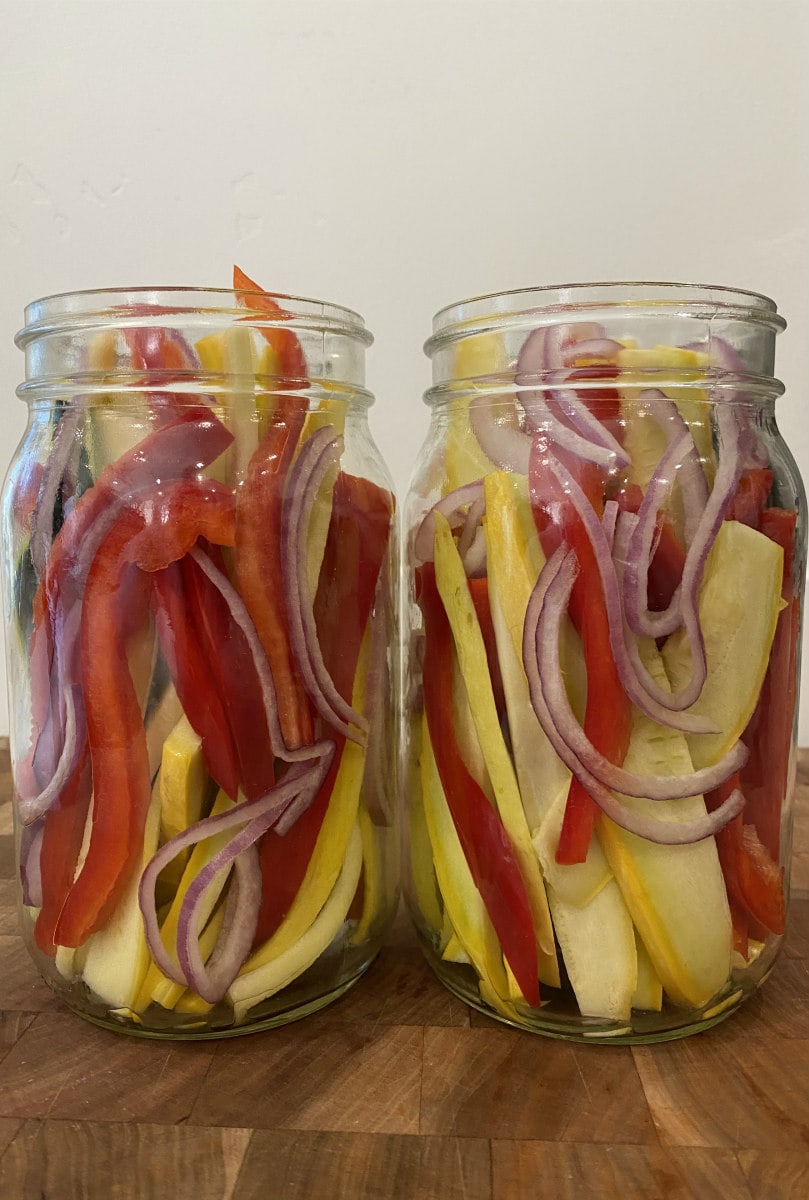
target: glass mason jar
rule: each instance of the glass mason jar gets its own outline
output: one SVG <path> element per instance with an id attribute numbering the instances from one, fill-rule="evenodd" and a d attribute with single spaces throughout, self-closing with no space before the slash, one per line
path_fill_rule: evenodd
<path id="1" fill-rule="evenodd" d="M 563 1038 L 652 1042 L 704 1029 L 731 1013 L 768 976 L 784 932 L 793 784 L 801 602 L 806 556 L 805 498 L 798 472 L 775 424 L 774 337 L 785 325 L 771 300 L 742 291 L 670 284 L 607 284 L 533 289 L 475 299 L 440 311 L 426 349 L 433 363 L 432 423 L 407 503 L 404 696 L 409 804 L 408 900 L 423 948 L 438 977 L 468 1004 L 514 1025 Z"/>
<path id="2" fill-rule="evenodd" d="M 259 292 L 244 280 L 244 291 L 118 290 L 51 297 L 30 305 L 17 343 L 26 353 L 27 428 L 8 475 L 4 496 L 3 541 L 13 774 L 23 929 L 38 968 L 56 993 L 76 1012 L 107 1027 L 155 1036 L 218 1037 L 281 1024 L 313 1012 L 341 994 L 371 963 L 394 912 L 398 877 L 398 841 L 394 826 L 395 715 L 388 701 L 397 688 L 396 539 L 392 485 L 368 429 L 363 356 L 372 339 L 358 315 L 340 306 Z"/>

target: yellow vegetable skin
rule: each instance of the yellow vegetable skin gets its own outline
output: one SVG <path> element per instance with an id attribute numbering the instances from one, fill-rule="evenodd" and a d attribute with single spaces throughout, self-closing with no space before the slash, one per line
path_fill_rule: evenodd
<path id="1" fill-rule="evenodd" d="M 694 766 L 698 769 L 716 762 L 733 747 L 743 733 L 754 710 L 767 669 L 777 621 L 782 605 L 783 549 L 771 539 L 740 522 L 726 522 L 722 524 L 706 563 L 698 601 L 699 618 L 705 645 L 707 677 L 701 694 L 688 711 L 711 719 L 721 731 L 716 734 L 688 735 L 688 746 Z M 682 628 L 670 636 L 663 647 L 663 659 L 672 690 L 681 690 L 691 677 L 691 655 L 687 636 Z"/>
<path id="2" fill-rule="evenodd" d="M 602 815 L 598 824 L 598 836 L 633 920 L 666 993 L 675 1004 L 698 1007 L 706 1003 L 726 985 L 730 973 L 732 931 L 725 886 L 713 838 L 686 845 L 660 845 L 630 834 Z M 690 774 L 694 768 L 684 734 L 658 724 L 634 708 L 630 741 L 624 768 L 641 775 Z M 663 821 L 686 822 L 705 814 L 704 798 L 697 796 L 663 803 L 620 795 L 625 807 Z M 652 639 L 640 642 L 641 659 L 660 687 L 668 687 L 664 664 Z"/>
<path id="3" fill-rule="evenodd" d="M 499 942 L 469 868 L 452 819 L 442 787 L 425 719 L 423 719 L 420 763 L 421 787 L 425 817 L 431 845 L 436 877 L 441 895 L 457 939 L 479 976 L 481 996 L 503 1015 L 512 1020 L 515 1014 L 509 1000 L 509 986 Z"/>
<path id="4" fill-rule="evenodd" d="M 85 983 L 95 994 L 113 1009 L 129 1009 L 137 1007 L 136 998 L 151 961 L 151 957 L 146 940 L 138 896 L 139 870 L 131 881 L 112 915 L 103 928 L 91 935 L 83 949 L 82 975 Z M 140 869 L 144 869 L 157 851 L 160 819 L 160 800 L 155 787 L 146 820 Z"/>
<path id="5" fill-rule="evenodd" d="M 461 559 L 448 522 L 436 512 L 435 553 L 436 583 L 449 621 L 473 720 L 501 820 L 513 844 L 530 900 L 538 951 L 540 980 L 553 986 L 560 985 L 550 914 L 543 881 L 533 846 L 513 765 L 500 728 L 483 639 Z"/>
<path id="6" fill-rule="evenodd" d="M 470 427 L 469 416 L 469 397 L 464 395 L 452 400 L 447 407 L 447 426 L 444 459 L 444 493 L 450 492 L 466 483 L 479 479 L 493 469 L 493 465 L 480 447 Z M 502 335 L 491 333 L 464 338 L 456 344 L 453 373 L 454 379 L 467 380 L 498 374 L 507 368 L 507 358 Z"/>

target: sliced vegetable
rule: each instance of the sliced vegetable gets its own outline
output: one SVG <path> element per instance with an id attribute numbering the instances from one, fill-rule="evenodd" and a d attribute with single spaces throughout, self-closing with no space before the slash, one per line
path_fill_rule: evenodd
<path id="1" fill-rule="evenodd" d="M 552 928 L 544 886 L 536 854 L 533 848 L 513 765 L 501 733 L 484 643 L 466 576 L 448 523 L 437 513 L 435 540 L 435 580 L 451 630 L 479 743 L 504 829 L 512 844 L 529 897 L 537 945 L 540 979 L 557 986 L 558 978 Z"/>
<path id="2" fill-rule="evenodd" d="M 423 564 L 420 575 L 420 602 L 424 616 L 426 641 L 425 660 L 430 666 L 423 679 L 425 713 L 440 778 L 455 827 L 471 872 L 509 964 L 527 1002 L 533 1006 L 539 1003 L 537 952 L 530 901 L 513 846 L 500 820 L 482 791 L 468 773 L 460 757 L 449 717 L 451 712 L 451 630 L 437 589 L 433 564 Z"/>
<path id="3" fill-rule="evenodd" d="M 143 835 L 151 794 L 148 754 L 138 698 L 129 676 L 121 611 L 116 600 L 123 574 L 133 569 L 128 563 L 129 541 L 142 527 L 142 519 L 134 513 L 121 518 L 99 548 L 88 574 L 82 610 L 82 678 L 93 781 L 92 829 L 86 857 L 66 898 L 55 927 L 54 942 L 75 948 L 107 921 L 130 880 L 143 845 Z"/>
<path id="4" fill-rule="evenodd" d="M 717 762 L 737 745 L 754 710 L 767 669 L 781 603 L 781 582 L 783 571 L 783 551 L 773 540 L 738 522 L 724 522 L 719 529 L 705 567 L 698 600 L 698 616 L 707 669 L 705 684 L 689 712 L 709 718 L 721 732 L 688 736 L 689 752 L 697 770 Z M 674 691 L 680 689 L 692 673 L 692 644 L 684 627 L 673 634 L 663 646 L 663 660 Z"/>

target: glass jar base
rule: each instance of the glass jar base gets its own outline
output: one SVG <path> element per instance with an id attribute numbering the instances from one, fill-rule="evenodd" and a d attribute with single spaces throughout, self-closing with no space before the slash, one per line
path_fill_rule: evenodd
<path id="1" fill-rule="evenodd" d="M 256 1006 L 255 1015 L 251 1015 L 241 1024 L 233 1025 L 231 1009 L 221 1006 L 221 1017 L 217 1017 L 216 1010 L 197 1018 L 188 1013 L 186 1024 L 179 1024 L 177 1012 L 153 1006 L 142 1015 L 129 1013 L 125 1010 L 111 1011 L 99 1003 L 94 1003 L 91 993 L 78 997 L 74 988 L 68 991 L 51 984 L 52 989 L 60 1000 L 75 1014 L 92 1024 L 109 1031 L 137 1038 L 176 1041 L 200 1041 L 239 1037 L 291 1024 L 315 1013 L 335 1002 L 363 976 L 376 957 L 377 950 L 348 977 L 343 979 L 328 991 L 311 996 L 311 987 L 300 991 L 299 998 L 288 997 L 282 1006 L 278 995 Z M 160 1026 L 161 1017 L 165 1027 Z"/>
<path id="2" fill-rule="evenodd" d="M 468 1006 L 492 1019 L 516 1029 L 546 1037 L 583 1044 L 642 1045 L 676 1040 L 703 1032 L 719 1024 L 734 1013 L 746 999 L 757 991 L 759 981 L 732 981 L 725 995 L 712 1000 L 700 1010 L 686 1010 L 665 1002 L 660 1012 L 633 1009 L 630 1022 L 582 1016 L 571 999 L 559 989 L 542 987 L 543 1000 L 540 1009 L 515 1009 L 515 1020 L 489 1005 L 481 997 L 476 974 L 463 964 L 444 962 L 422 943 L 426 958 L 441 984 Z"/>

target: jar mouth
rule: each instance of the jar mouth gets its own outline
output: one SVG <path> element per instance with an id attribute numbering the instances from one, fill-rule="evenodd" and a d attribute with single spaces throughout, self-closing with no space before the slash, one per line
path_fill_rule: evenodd
<path id="1" fill-rule="evenodd" d="M 431 337 L 425 342 L 424 351 L 430 357 L 445 344 L 467 336 L 511 327 L 557 323 L 560 314 L 586 314 L 591 320 L 600 312 L 608 315 L 618 309 L 629 310 L 626 315 L 644 319 L 658 316 L 692 318 L 705 322 L 727 320 L 762 325 L 777 333 L 786 328 L 786 321 L 777 311 L 777 304 L 768 297 L 754 291 L 718 285 L 657 281 L 602 281 L 535 286 L 481 295 L 448 305 L 437 312 L 433 319 Z"/>
<path id="2" fill-rule="evenodd" d="M 15 336 L 15 344 L 22 349 L 37 338 L 54 332 L 69 333 L 111 323 L 170 324 L 179 317 L 184 322 L 202 324 L 213 317 L 240 320 L 254 327 L 291 327 L 347 336 L 366 346 L 372 345 L 373 337 L 360 314 L 343 305 L 282 293 L 239 291 L 248 303 L 239 303 L 234 289 L 168 285 L 89 289 L 55 294 L 35 300 L 24 309 L 25 326 Z M 272 299 L 281 311 L 276 315 L 249 305 L 250 296 Z"/>

